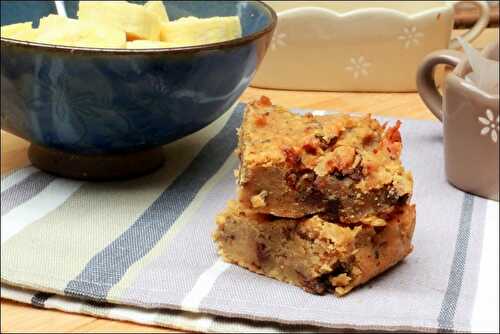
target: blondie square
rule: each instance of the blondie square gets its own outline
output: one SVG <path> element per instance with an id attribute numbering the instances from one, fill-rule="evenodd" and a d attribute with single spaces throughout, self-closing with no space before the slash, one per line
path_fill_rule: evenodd
<path id="1" fill-rule="evenodd" d="M 376 225 L 380 222 L 372 217 L 390 212 L 409 203 L 412 193 L 413 182 L 411 173 L 404 169 L 400 160 L 402 145 L 398 122 L 392 127 L 387 127 L 369 116 L 353 117 L 342 115 L 314 116 L 310 115 L 302 116 L 294 114 L 278 106 L 274 106 L 265 96 L 248 106 L 239 133 L 239 144 L 240 168 L 237 176 L 239 187 L 239 199 L 242 205 L 259 213 L 264 213 L 287 218 L 299 218 L 314 214 L 332 222 L 350 223 L 357 222 Z"/>
<path id="2" fill-rule="evenodd" d="M 220 256 L 226 261 L 244 267 L 251 271 L 298 286 L 309 292 L 318 294 L 333 293 L 342 296 L 355 287 L 366 282 L 402 260 L 412 249 L 411 241 L 415 223 L 415 207 L 411 205 L 402 205 L 386 216 L 382 217 L 384 224 L 377 227 L 365 224 L 337 224 L 326 221 L 317 215 L 301 219 L 281 219 L 270 215 L 258 214 L 240 206 L 238 202 L 232 201 L 226 210 L 217 217 L 217 228 L 213 236 L 218 247 Z"/>

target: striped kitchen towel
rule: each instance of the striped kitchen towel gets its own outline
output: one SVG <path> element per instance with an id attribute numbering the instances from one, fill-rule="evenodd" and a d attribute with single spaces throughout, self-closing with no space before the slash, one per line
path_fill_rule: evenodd
<path id="1" fill-rule="evenodd" d="M 215 227 L 214 218 L 235 195 L 234 171 L 238 162 L 233 152 L 237 144 L 236 131 L 242 120 L 243 104 L 207 128 L 164 147 L 167 158 L 166 166 L 153 174 L 134 180 L 104 183 L 89 183 L 58 178 L 29 167 L 15 171 L 1 180 L 1 269 L 2 297 L 49 308 L 177 328 L 210 332 L 247 331 L 282 332 L 315 330 L 348 329 L 436 331 L 440 329 L 461 331 L 498 328 L 498 290 L 498 204 L 457 190 L 445 182 L 440 124 L 436 122 L 405 120 L 402 131 L 405 143 L 404 163 L 415 175 L 414 201 L 417 205 L 417 224 L 414 239 L 415 251 L 401 264 L 345 297 L 311 295 L 302 290 L 225 263 L 218 258 L 211 234 Z"/>

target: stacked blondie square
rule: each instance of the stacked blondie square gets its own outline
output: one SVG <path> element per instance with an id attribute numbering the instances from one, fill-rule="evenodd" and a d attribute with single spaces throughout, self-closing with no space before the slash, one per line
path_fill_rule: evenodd
<path id="1" fill-rule="evenodd" d="M 239 135 L 240 168 L 237 172 L 238 186 L 238 199 L 230 202 L 226 210 L 217 217 L 217 228 L 214 235 L 221 257 L 228 262 L 236 264 L 254 272 L 302 287 L 306 291 L 318 294 L 331 293 L 343 295 L 401 261 L 412 249 L 411 241 L 415 224 L 415 206 L 410 204 L 413 186 L 412 175 L 403 168 L 400 158 L 402 145 L 398 122 L 391 128 L 368 116 L 354 117 L 345 115 L 301 116 L 274 105 L 265 96 L 247 106 Z"/>

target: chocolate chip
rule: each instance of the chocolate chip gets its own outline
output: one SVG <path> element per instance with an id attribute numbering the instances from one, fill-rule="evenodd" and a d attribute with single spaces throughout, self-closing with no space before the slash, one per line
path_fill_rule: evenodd
<path id="1" fill-rule="evenodd" d="M 333 147 L 337 143 L 338 137 L 334 137 L 327 140 L 321 135 L 316 135 L 315 137 L 319 139 L 320 143 L 320 148 L 324 150 L 326 150 L 329 148 Z"/>
<path id="2" fill-rule="evenodd" d="M 324 220 L 331 223 L 340 223 L 340 210 L 341 206 L 339 200 L 330 200 L 326 203 L 325 207 L 325 211 L 319 214 L 319 217 Z"/>
<path id="3" fill-rule="evenodd" d="M 334 277 L 338 276 L 344 273 L 347 273 L 346 268 L 343 264 L 339 263 L 335 268 L 330 274 L 333 278 Z"/>
<path id="4" fill-rule="evenodd" d="M 302 285 L 304 289 L 305 290 L 310 293 L 321 295 L 325 294 L 328 290 L 329 283 L 327 279 L 326 282 L 322 277 L 326 275 L 324 275 L 319 278 L 311 280 L 305 280 L 303 275 L 301 275 L 297 270 L 297 273 L 301 276 L 302 280 Z"/>
<path id="5" fill-rule="evenodd" d="M 401 206 L 407 203 L 409 199 L 409 194 L 404 194 L 406 195 L 400 196 L 397 200 L 397 205 L 400 205 Z"/>
<path id="6" fill-rule="evenodd" d="M 297 190 L 301 192 L 311 192 L 313 187 L 314 182 L 316 177 L 314 173 L 311 169 L 304 169 L 297 171 L 289 172 L 285 177 L 286 182 L 289 187 L 294 190 Z"/>
<path id="7" fill-rule="evenodd" d="M 267 246 L 265 244 L 258 242 L 257 241 L 256 251 L 257 259 L 258 259 L 260 263 L 267 261 L 268 257 L 269 259 L 269 254 L 267 250 Z"/>
<path id="8" fill-rule="evenodd" d="M 294 233 L 296 229 L 297 225 L 295 224 L 287 226 L 283 229 L 283 233 L 284 235 L 286 240 L 291 240 L 292 236 Z"/>
<path id="9" fill-rule="evenodd" d="M 297 228 L 297 236 L 298 236 L 302 239 L 310 242 L 314 242 L 314 238 L 313 238 L 299 228 L 298 230 Z"/>
<path id="10" fill-rule="evenodd" d="M 285 176 L 285 180 L 287 184 L 291 189 L 295 189 L 295 187 L 297 180 L 297 175 L 295 173 L 291 172 Z"/>
<path id="11" fill-rule="evenodd" d="M 331 175 L 334 176 L 337 180 L 341 180 L 340 181 L 345 179 L 347 177 L 339 171 L 336 171 Z"/>
<path id="12" fill-rule="evenodd" d="M 361 165 L 357 166 L 352 173 L 348 175 L 352 180 L 359 181 L 363 178 L 363 169 Z"/>
<path id="13" fill-rule="evenodd" d="M 310 192 L 312 189 L 315 179 L 315 174 L 312 172 L 306 172 L 302 175 L 301 175 L 297 182 L 295 187 L 298 191 L 303 192 Z"/>

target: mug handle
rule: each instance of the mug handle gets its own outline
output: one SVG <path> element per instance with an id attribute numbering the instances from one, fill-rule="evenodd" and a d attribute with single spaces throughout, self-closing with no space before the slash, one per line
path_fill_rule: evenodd
<path id="1" fill-rule="evenodd" d="M 481 33 L 489 24 L 490 12 L 490 8 L 487 1 L 454 1 L 452 6 L 456 7 L 458 3 L 464 2 L 472 4 L 479 8 L 480 12 L 480 17 L 471 29 L 464 33 L 461 37 L 467 42 L 471 42 L 477 38 Z M 458 42 L 457 38 L 453 38 L 450 42 L 449 47 L 451 49 L 458 49 L 461 47 Z"/>
<path id="2" fill-rule="evenodd" d="M 438 89 L 434 80 L 434 69 L 437 65 L 444 64 L 455 67 L 466 57 L 462 53 L 452 50 L 438 50 L 426 56 L 420 66 L 417 73 L 417 88 L 420 96 L 424 103 L 435 116 L 441 121 L 443 120 L 442 97 Z"/>

